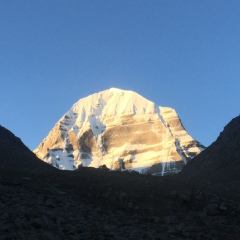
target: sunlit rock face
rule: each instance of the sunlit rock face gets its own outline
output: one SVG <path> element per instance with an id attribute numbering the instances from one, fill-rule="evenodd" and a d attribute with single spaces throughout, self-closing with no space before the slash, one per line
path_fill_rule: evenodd
<path id="1" fill-rule="evenodd" d="M 133 169 L 143 173 L 153 165 L 159 165 L 158 173 L 162 175 L 169 173 L 177 172 L 192 158 L 201 152 L 204 148 L 201 144 L 193 139 L 185 130 L 175 110 L 171 108 L 161 107 L 146 99 L 134 92 L 111 88 L 111 89 L 94 94 L 80 100 L 61 118 L 34 152 L 41 159 L 60 169 L 74 170 L 80 166 L 99 167 L 105 164 L 109 168 L 113 170 Z"/>

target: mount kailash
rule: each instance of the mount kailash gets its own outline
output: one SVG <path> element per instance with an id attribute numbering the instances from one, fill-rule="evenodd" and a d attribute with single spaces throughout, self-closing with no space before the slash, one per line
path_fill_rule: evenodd
<path id="1" fill-rule="evenodd" d="M 159 107 L 154 103 L 134 92 L 111 88 L 111 89 L 100 92 L 81 99 L 68 111 L 64 115 L 56 124 L 46 137 L 34 151 L 37 157 L 59 169 L 74 170 L 81 166 L 95 167 L 96 168 L 106 165 L 109 169 L 116 170 L 132 169 L 141 172 L 147 171 L 153 166 L 158 166 L 158 174 L 163 175 L 167 173 L 179 172 L 186 163 L 201 152 L 205 147 L 189 135 L 184 128 L 175 110 L 168 107 Z"/>

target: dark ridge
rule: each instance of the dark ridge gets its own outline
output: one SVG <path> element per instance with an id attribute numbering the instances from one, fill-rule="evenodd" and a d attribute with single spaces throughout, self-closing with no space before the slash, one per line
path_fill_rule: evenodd
<path id="1" fill-rule="evenodd" d="M 240 116 L 239 116 L 232 119 L 224 128 L 215 142 L 214 142 L 185 166 L 182 171 L 179 175 L 182 178 L 190 181 L 203 182 L 209 181 L 217 183 L 225 183 L 235 181 L 240 181 Z"/>
<path id="2" fill-rule="evenodd" d="M 11 132 L 5 128 L 1 126 L 0 127 L 0 170 L 2 173 L 11 170 L 9 171 L 20 172 L 18 171 L 25 172 L 29 172 L 33 173 L 34 171 L 41 172 L 41 171 L 48 172 L 52 172 L 56 170 L 51 166 L 38 159 L 33 152 L 29 150 L 29 148 L 24 145 L 20 138 L 17 137 Z"/>
<path id="3" fill-rule="evenodd" d="M 11 132 L 7 129 L 0 125 L 0 141 L 1 147 L 13 145 L 17 146 L 23 149 L 24 150 L 28 150 L 30 151 L 22 142 L 20 138 L 17 137 Z"/>

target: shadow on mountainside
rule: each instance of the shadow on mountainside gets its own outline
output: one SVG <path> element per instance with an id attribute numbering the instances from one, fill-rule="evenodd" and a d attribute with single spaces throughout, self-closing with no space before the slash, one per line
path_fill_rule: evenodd
<path id="1" fill-rule="evenodd" d="M 157 177 L 142 175 L 135 172 L 113 172 L 106 169 L 81 168 L 77 171 L 60 171 L 41 161 L 17 138 L 11 132 L 0 126 L 0 150 L 1 154 L 0 163 L 0 239 L 106 239 L 197 239 L 202 240 L 213 239 L 238 239 L 240 230 L 240 205 L 234 196 L 238 196 L 238 192 L 234 193 L 224 187 L 221 192 L 213 185 L 209 186 L 199 181 L 201 172 L 191 167 L 178 176 Z M 191 170 L 193 175 L 188 178 L 186 173 Z M 206 182 L 209 183 L 215 180 L 206 178 Z M 202 165 L 196 160 L 198 168 Z"/>

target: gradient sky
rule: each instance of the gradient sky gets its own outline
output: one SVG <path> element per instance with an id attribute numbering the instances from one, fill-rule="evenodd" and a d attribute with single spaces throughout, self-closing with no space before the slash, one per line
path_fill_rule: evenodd
<path id="1" fill-rule="evenodd" d="M 213 142 L 229 121 L 240 114 L 240 1 L 228 0 L 170 0 L 65 0 L 0 0 L 0 124 L 10 130 L 21 139 L 31 150 L 35 149 L 64 113 L 78 100 L 91 94 L 113 87 L 134 91 L 161 106 L 171 107 L 176 110 L 189 134 L 206 146 Z"/>

